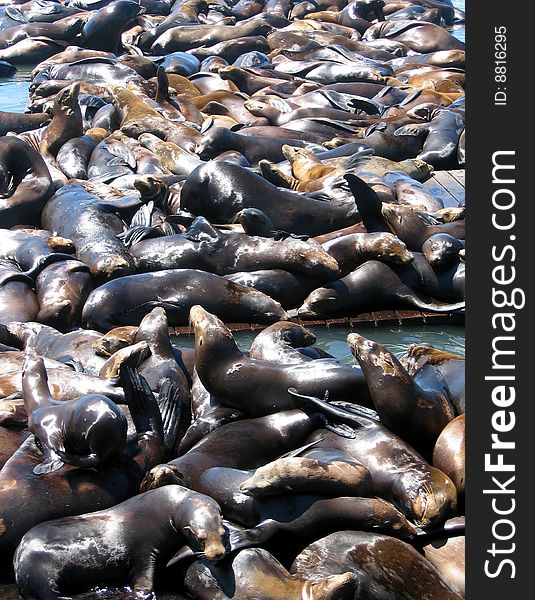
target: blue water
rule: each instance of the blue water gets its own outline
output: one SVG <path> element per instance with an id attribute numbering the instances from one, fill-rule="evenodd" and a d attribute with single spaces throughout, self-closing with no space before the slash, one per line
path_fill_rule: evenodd
<path id="1" fill-rule="evenodd" d="M 317 339 L 315 346 L 324 350 L 342 362 L 352 365 L 355 361 L 348 348 L 346 340 L 349 332 L 357 332 L 384 345 L 395 355 L 399 358 L 405 355 L 408 346 L 415 343 L 426 342 L 434 347 L 464 356 L 465 350 L 464 344 L 465 332 L 464 327 L 443 324 L 439 325 L 412 326 L 414 325 L 367 327 L 355 327 L 351 329 L 344 327 L 310 327 L 311 331 L 316 335 Z M 243 352 L 248 350 L 258 331 L 241 331 L 234 334 L 237 344 Z M 174 336 L 173 343 L 177 346 L 183 348 L 192 348 L 194 344 L 194 336 Z"/>

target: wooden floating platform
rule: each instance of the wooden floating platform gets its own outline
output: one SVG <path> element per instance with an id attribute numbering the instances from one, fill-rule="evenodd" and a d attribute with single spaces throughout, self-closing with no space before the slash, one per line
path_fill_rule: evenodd
<path id="1" fill-rule="evenodd" d="M 445 207 L 455 207 L 464 205 L 465 201 L 465 169 L 445 171 L 434 171 L 431 176 L 423 185 L 429 192 L 443 201 Z"/>
<path id="2" fill-rule="evenodd" d="M 399 326 L 406 325 L 419 325 L 448 323 L 454 325 L 464 325 L 464 313 L 435 313 L 410 310 L 395 310 L 391 311 L 379 311 L 361 314 L 357 316 L 322 320 L 303 320 L 295 318 L 290 321 L 306 327 L 313 327 L 318 326 L 330 328 L 335 327 L 349 328 L 363 326 L 376 326 L 392 324 Z M 244 323 L 227 323 L 226 325 L 232 332 L 247 331 L 257 331 L 267 328 L 268 324 Z M 190 325 L 181 327 L 169 327 L 169 333 L 176 336 L 193 335 L 193 329 Z"/>

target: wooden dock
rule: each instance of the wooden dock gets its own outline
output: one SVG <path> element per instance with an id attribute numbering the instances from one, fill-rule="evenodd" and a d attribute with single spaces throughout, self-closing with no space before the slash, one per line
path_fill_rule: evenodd
<path id="1" fill-rule="evenodd" d="M 465 170 L 460 169 L 449 171 L 436 171 L 432 173 L 430 178 L 423 184 L 426 189 L 435 196 L 439 198 L 443 201 L 445 207 L 457 207 L 465 204 Z"/>
<path id="2" fill-rule="evenodd" d="M 464 325 L 464 313 L 434 313 L 415 310 L 391 310 L 362 313 L 357 316 L 322 320 L 301 320 L 296 318 L 290 319 L 294 322 L 306 327 L 314 326 L 351 328 L 360 326 L 405 325 L 418 325 L 447 323 L 457 325 Z M 449 171 L 435 171 L 423 185 L 434 195 L 442 199 L 445 207 L 457 207 L 465 204 L 465 171 L 460 169 Z M 269 325 L 249 323 L 226 323 L 227 327 L 233 332 L 242 331 L 257 331 L 265 328 Z M 191 326 L 179 327 L 169 328 L 170 335 L 181 336 L 194 334 Z"/>

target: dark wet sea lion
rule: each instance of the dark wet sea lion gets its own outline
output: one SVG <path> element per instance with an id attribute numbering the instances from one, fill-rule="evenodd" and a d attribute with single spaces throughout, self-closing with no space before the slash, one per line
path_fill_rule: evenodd
<path id="1" fill-rule="evenodd" d="M 311 292 L 298 311 L 299 317 L 306 319 L 333 317 L 350 314 L 354 315 L 373 310 L 389 310 L 404 307 L 433 312 L 456 312 L 464 309 L 464 301 L 456 301 L 452 303 L 437 302 L 424 293 L 412 288 L 392 266 L 378 261 L 367 261 L 348 275 L 336 281 L 325 284 Z M 409 284 L 414 283 L 413 277 L 409 277 Z"/>
<path id="2" fill-rule="evenodd" d="M 255 599 L 270 600 L 287 600 L 291 598 L 313 598 L 317 600 L 349 600 L 353 595 L 354 580 L 349 573 L 328 577 L 313 581 L 289 574 L 282 564 L 266 551 L 261 549 L 247 549 L 215 565 L 203 560 L 193 563 L 186 572 L 184 583 L 187 590 L 200 600 L 251 600 Z"/>
<path id="3" fill-rule="evenodd" d="M 16 137 L 9 136 L 0 138 L 0 216 L 3 227 L 7 228 L 24 223 L 32 225 L 38 223 L 41 212 L 47 200 L 53 193 L 53 187 L 49 171 L 41 155 L 32 147 Z"/>
<path id="4" fill-rule="evenodd" d="M 195 169 L 186 180 L 181 193 L 181 201 L 183 208 L 195 214 L 204 216 L 212 222 L 227 223 L 232 222 L 238 212 L 245 208 L 258 208 L 265 212 L 276 228 L 299 234 L 317 235 L 356 223 L 359 218 L 354 202 L 340 203 L 329 203 L 311 199 L 297 193 L 279 189 L 258 175 L 234 164 L 210 162 Z"/>
<path id="5" fill-rule="evenodd" d="M 75 260 L 67 260 L 47 267 L 40 272 L 36 280 L 36 293 L 40 306 L 40 310 L 36 317 L 38 321 L 61 330 L 65 330 L 80 325 L 82 306 L 93 287 L 88 265 Z"/>
<path id="6" fill-rule="evenodd" d="M 86 48 L 90 49 L 113 52 L 118 52 L 121 47 L 121 34 L 140 13 L 144 12 L 140 4 L 129 0 L 115 0 L 104 7 L 100 9 L 92 15 L 84 26 L 82 33 L 83 44 Z"/>
<path id="7" fill-rule="evenodd" d="M 328 278 L 338 274 L 338 266 L 335 259 L 316 243 L 290 238 L 277 241 L 266 238 L 231 232 L 221 232 L 214 228 L 203 217 L 198 217 L 184 235 L 180 234 L 144 240 L 132 246 L 130 253 L 136 260 L 138 270 L 142 272 L 179 268 L 202 269 L 223 276 L 237 271 L 247 271 L 263 269 L 280 269 L 297 272 L 315 278 Z"/>
<path id="8" fill-rule="evenodd" d="M 393 432 L 407 441 L 417 450 L 429 456 L 439 436 L 445 427 L 454 417 L 454 410 L 449 401 L 447 389 L 445 385 L 436 389 L 424 388 L 414 381 L 394 355 L 383 346 L 356 333 L 351 333 L 348 337 L 348 345 L 364 372 L 372 400 L 383 424 Z"/>
<path id="9" fill-rule="evenodd" d="M 48 202 L 42 213 L 42 223 L 49 229 L 73 241 L 76 249 L 76 258 L 90 267 L 91 274 L 98 279 L 104 280 L 132 273 L 135 269 L 134 261 L 120 240 L 114 236 L 123 230 L 122 220 L 115 214 L 125 203 L 127 209 L 138 204 L 137 200 L 133 202 L 127 201 L 123 204 L 119 201 L 107 203 L 75 183 L 71 183 L 62 187 Z"/>
<path id="10" fill-rule="evenodd" d="M 32 65 L 62 51 L 68 43 L 49 39 L 46 37 L 30 37 L 32 38 L 23 39 L 4 49 L 0 50 L 0 60 L 15 64 L 24 65 Z"/>
<path id="11" fill-rule="evenodd" d="M 292 395 L 288 392 L 288 388 L 295 387 L 302 393 L 307 394 L 306 390 L 322 397 L 328 389 L 330 399 L 352 400 L 364 404 L 369 404 L 361 369 L 353 367 L 344 367 L 335 361 L 315 361 L 286 365 L 251 359 L 239 350 L 230 331 L 217 317 L 209 313 L 200 306 L 193 306 L 190 312 L 190 319 L 195 331 L 195 364 L 201 380 L 208 391 L 221 400 L 224 405 L 239 409 L 249 417 L 262 416 L 277 411 L 294 408 L 297 404 Z M 269 385 L 262 385 L 260 381 L 270 381 Z"/>
<path id="12" fill-rule="evenodd" d="M 15 26 L 4 29 L 0 34 L 0 48 L 6 48 L 25 38 L 46 37 L 50 39 L 65 41 L 70 42 L 81 30 L 84 24 L 84 19 L 76 16 L 61 19 L 56 22 L 48 23 L 32 23 Z"/>
<path id="13" fill-rule="evenodd" d="M 49 473 L 62 467 L 64 463 L 84 468 L 94 467 L 109 459 L 122 455 L 127 438 L 127 423 L 125 417 L 114 403 L 105 396 L 93 394 L 65 402 L 54 401 L 51 396 L 47 381 L 47 375 L 43 360 L 33 351 L 29 350 L 26 355 L 22 376 L 22 385 L 25 407 L 28 417 L 28 427 L 34 435 L 36 443 L 43 453 L 45 461 L 34 468 L 34 473 L 39 474 Z"/>
<path id="14" fill-rule="evenodd" d="M 434 348 L 424 343 L 409 346 L 407 358 L 403 361 L 410 375 L 417 381 L 421 378 L 428 380 L 431 378 L 437 378 L 434 374 L 435 370 L 439 372 L 439 378 L 441 378 L 447 383 L 449 396 L 456 409 L 458 414 L 464 413 L 465 407 L 465 361 L 464 356 L 462 356 Z"/>
<path id="15" fill-rule="evenodd" d="M 83 309 L 82 320 L 88 326 L 105 332 L 119 325 L 135 325 L 156 306 L 162 306 L 166 311 L 170 325 L 187 325 L 190 307 L 201 302 L 228 322 L 271 322 L 288 317 L 279 304 L 267 296 L 250 288 L 236 284 L 211 273 L 190 269 L 175 269 L 125 277 L 107 283 L 91 293 Z"/>
<path id="16" fill-rule="evenodd" d="M 310 360 L 310 358 L 300 353 L 297 348 L 312 346 L 316 341 L 316 337 L 312 332 L 298 324 L 291 322 L 280 322 L 269 326 L 258 334 L 253 341 L 249 350 L 249 356 L 257 360 L 265 360 L 284 364 L 305 362 Z"/>
<path id="17" fill-rule="evenodd" d="M 314 542 L 304 550 L 293 562 L 290 571 L 300 576 L 315 579 L 347 571 L 354 573 L 358 579 L 358 595 L 364 598 L 373 598 L 377 600 L 393 600 L 402 596 L 416 600 L 461 600 L 461 596 L 452 590 L 442 578 L 437 570 L 410 545 L 400 540 L 380 534 L 351 531 L 339 531 Z"/>
<path id="18" fill-rule="evenodd" d="M 85 134 L 79 137 L 73 137 L 64 143 L 59 150 L 56 157 L 57 161 L 65 175 L 70 178 L 81 179 L 87 179 L 88 175 L 87 171 L 92 152 L 99 143 L 108 136 L 108 132 L 102 128 L 94 128 L 88 130 Z"/>
<path id="19" fill-rule="evenodd" d="M 422 245 L 422 251 L 429 263 L 435 267 L 440 267 L 448 264 L 458 259 L 460 251 L 465 248 L 464 242 L 446 233 L 438 233 L 429 237 Z"/>
<path id="20" fill-rule="evenodd" d="M 67 464 L 56 472 L 46 475 L 34 475 L 33 468 L 44 460 L 32 438 L 27 439 L 20 448 L 8 461 L 0 472 L 0 515 L 6 531 L 0 538 L 0 546 L 2 567 L 8 566 L 12 555 L 24 534 L 35 525 L 52 519 L 106 509 L 136 494 L 140 482 L 146 472 L 165 458 L 163 442 L 164 432 L 159 410 L 155 399 L 138 378 L 134 376 L 131 383 L 125 380 L 127 403 L 136 428 L 136 437 L 127 443 L 125 455 L 121 461 L 111 461 L 94 469 L 81 469 Z M 164 423 L 164 427 L 175 427 L 173 423 Z M 26 511 L 19 510 L 22 503 L 26 506 Z"/>
<path id="21" fill-rule="evenodd" d="M 111 582 L 127 584 L 138 594 L 152 593 L 155 570 L 166 563 L 185 542 L 209 560 L 220 560 L 225 554 L 225 533 L 218 505 L 213 499 L 180 486 L 172 485 L 138 495 L 111 508 L 86 515 L 67 517 L 38 525 L 26 534 L 21 541 L 14 559 L 15 576 L 19 589 L 24 596 L 57 597 L 61 594 Z M 151 526 L 140 527 L 140 520 L 145 517 L 147 509 L 151 511 Z M 87 548 L 84 552 L 73 552 L 74 547 Z M 38 555 L 40 568 L 36 569 L 35 559 Z M 89 569 L 86 563 L 91 556 Z"/>
<path id="22" fill-rule="evenodd" d="M 261 135 L 244 135 L 245 131 L 241 131 L 236 133 L 224 128 L 214 128 L 204 135 L 199 144 L 196 150 L 199 156 L 203 160 L 208 160 L 213 158 L 224 151 L 231 150 L 236 150 L 243 154 L 251 164 L 255 164 L 264 159 L 270 160 L 274 162 L 278 162 L 284 160 L 284 156 L 282 148 L 285 144 L 291 144 L 297 146 L 306 146 L 308 142 L 297 139 L 290 139 L 290 137 L 279 137 L 268 135 L 267 130 L 265 136 Z"/>

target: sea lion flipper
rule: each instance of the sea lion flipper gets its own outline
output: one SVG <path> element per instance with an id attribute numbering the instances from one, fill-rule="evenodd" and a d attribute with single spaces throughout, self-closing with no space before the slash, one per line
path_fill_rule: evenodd
<path id="1" fill-rule="evenodd" d="M 332 432 L 341 437 L 348 439 L 355 439 L 356 435 L 354 429 L 346 425 L 342 424 L 336 424 L 328 423 L 327 423 L 324 428 Z"/>
<path id="2" fill-rule="evenodd" d="M 183 234 L 185 238 L 191 241 L 198 242 L 207 241 L 212 242 L 217 240 L 220 236 L 219 232 L 210 224 L 208 220 L 203 217 L 196 217 L 194 220 L 188 230 Z"/>
<path id="3" fill-rule="evenodd" d="M 125 247 L 129 248 L 135 245 L 144 239 L 161 236 L 161 232 L 155 227 L 148 227 L 141 225 L 136 225 L 117 235 L 116 237 L 122 241 Z"/>
<path id="4" fill-rule="evenodd" d="M 167 378 L 162 384 L 159 391 L 158 404 L 160 410 L 162 421 L 164 437 L 164 445 L 166 452 L 172 452 L 176 446 L 178 433 L 178 425 L 181 413 L 181 406 L 179 394 L 179 389 L 173 384 L 171 379 Z"/>
<path id="5" fill-rule="evenodd" d="M 394 133 L 395 136 L 413 136 L 418 137 L 423 136 L 427 134 L 429 130 L 429 123 L 420 123 L 418 124 L 408 124 L 398 128 Z"/>
<path id="6" fill-rule="evenodd" d="M 146 380 L 135 370 L 123 363 L 120 368 L 120 379 L 125 395 L 125 400 L 130 412 L 136 431 L 139 435 L 151 433 L 159 439 L 163 445 L 164 434 L 160 410 L 152 392 Z"/>
<path id="7" fill-rule="evenodd" d="M 34 467 L 33 471 L 36 475 L 47 474 L 56 471 L 62 467 L 64 463 L 60 458 L 54 451 L 47 447 L 43 447 L 43 453 L 45 460 L 39 464 Z"/>
<path id="8" fill-rule="evenodd" d="M 277 457 L 277 460 L 285 458 L 294 458 L 300 456 L 302 453 L 321 442 L 323 438 L 314 441 L 306 444 L 284 454 Z"/>

